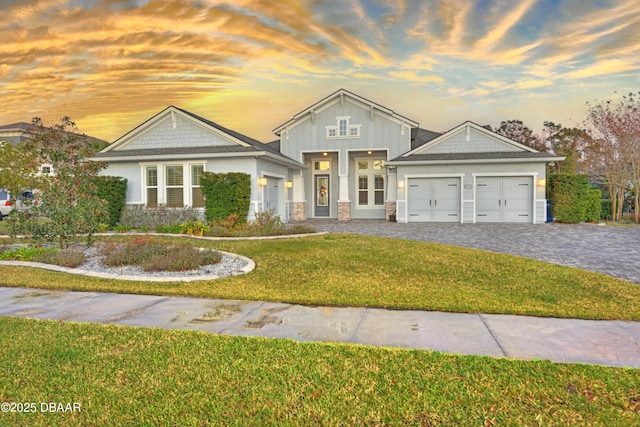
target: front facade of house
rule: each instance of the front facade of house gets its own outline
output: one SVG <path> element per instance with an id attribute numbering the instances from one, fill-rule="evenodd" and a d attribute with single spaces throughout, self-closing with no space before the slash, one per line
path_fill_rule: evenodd
<path id="1" fill-rule="evenodd" d="M 226 172 L 244 172 L 252 176 L 252 213 L 272 209 L 287 221 L 323 218 L 339 220 L 362 219 L 394 219 L 400 222 L 514 222 L 541 223 L 546 221 L 545 178 L 546 163 L 563 159 L 548 153 L 541 153 L 496 134 L 468 121 L 443 134 L 420 129 L 417 122 L 348 91 L 341 89 L 297 114 L 274 130 L 280 140 L 269 144 L 264 144 L 176 107 L 169 107 L 123 136 L 97 155 L 96 159 L 108 162 L 107 174 L 128 178 L 127 204 L 201 207 L 203 203 L 199 187 L 199 176 L 203 171 Z"/>

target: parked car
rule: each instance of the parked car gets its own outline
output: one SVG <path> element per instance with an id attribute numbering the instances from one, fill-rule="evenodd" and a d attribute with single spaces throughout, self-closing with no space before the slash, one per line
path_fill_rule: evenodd
<path id="1" fill-rule="evenodd" d="M 37 204 L 37 200 L 35 200 L 33 191 L 29 190 L 24 190 L 21 194 L 14 198 L 8 193 L 4 191 L 0 191 L 0 221 L 4 219 L 4 217 L 8 216 L 12 210 L 16 209 L 20 211 L 28 210 L 35 204 Z"/>

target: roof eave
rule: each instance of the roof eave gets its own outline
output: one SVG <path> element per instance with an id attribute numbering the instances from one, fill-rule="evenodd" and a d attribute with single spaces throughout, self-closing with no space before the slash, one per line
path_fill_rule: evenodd
<path id="1" fill-rule="evenodd" d="M 386 163 L 390 166 L 415 165 L 440 164 L 476 164 L 499 163 L 536 163 L 545 162 L 545 163 L 565 160 L 564 157 L 557 157 L 552 157 L 522 158 L 504 158 L 482 159 L 468 159 L 446 160 L 392 160 Z"/>

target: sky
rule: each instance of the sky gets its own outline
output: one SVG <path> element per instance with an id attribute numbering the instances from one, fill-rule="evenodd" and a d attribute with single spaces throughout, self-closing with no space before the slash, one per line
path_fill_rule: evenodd
<path id="1" fill-rule="evenodd" d="M 568 127 L 580 125 L 586 117 L 586 103 L 615 98 L 640 89 L 640 0 L 292 0 L 170 1 L 140 0 L 34 0 L 25 2 L 0 0 L 0 125 L 41 117 L 47 126 L 68 115 L 76 122 L 80 131 L 111 142 L 171 104 L 266 143 L 277 138 L 271 130 L 342 87 L 420 123 L 421 128 L 444 132 L 467 120 L 496 127 L 502 121 L 519 119 L 539 133 L 546 119 Z"/>

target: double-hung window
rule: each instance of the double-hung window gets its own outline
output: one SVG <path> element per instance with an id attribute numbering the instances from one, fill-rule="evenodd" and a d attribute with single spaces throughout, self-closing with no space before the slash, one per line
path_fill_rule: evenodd
<path id="1" fill-rule="evenodd" d="M 201 178 L 205 167 L 201 164 L 197 165 L 191 165 L 191 204 L 192 207 L 204 207 L 204 203 L 201 186 L 200 185 Z"/>
<path id="2" fill-rule="evenodd" d="M 147 166 L 145 169 L 146 191 L 146 203 L 147 207 L 158 207 L 158 170 L 157 166 Z"/>
<path id="3" fill-rule="evenodd" d="M 357 206 L 362 208 L 384 206 L 385 196 L 385 164 L 384 160 L 378 159 L 361 159 L 356 161 L 357 175 L 357 185 L 358 201 Z"/>
<path id="4" fill-rule="evenodd" d="M 165 165 L 165 179 L 166 201 L 166 207 L 177 207 L 181 208 L 185 206 L 184 199 L 184 172 L 183 165 Z"/>

